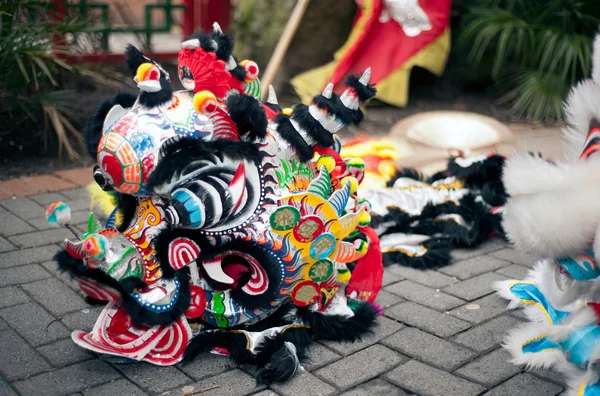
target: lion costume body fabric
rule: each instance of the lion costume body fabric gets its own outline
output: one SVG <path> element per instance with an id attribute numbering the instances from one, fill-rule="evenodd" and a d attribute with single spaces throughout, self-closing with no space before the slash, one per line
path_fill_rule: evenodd
<path id="1" fill-rule="evenodd" d="M 179 78 L 186 90 L 174 92 L 167 71 L 132 47 L 127 50 L 127 63 L 140 90 L 139 95 L 120 94 L 102 104 L 85 129 L 86 146 L 97 163 L 93 176 L 101 188 L 113 195 L 117 206 L 103 225 L 91 214 L 87 232 L 78 241 L 65 241 L 65 249 L 56 255 L 60 269 L 73 275 L 89 298 L 107 303 L 91 332 L 75 331 L 71 337 L 76 344 L 114 362 L 144 361 L 158 365 L 171 365 L 209 351 L 227 355 L 240 363 L 250 363 L 265 367 L 257 378 L 264 383 L 285 381 L 297 371 L 312 339 L 353 341 L 372 330 L 379 310 L 373 303 L 381 286 L 383 270 L 377 235 L 369 226 L 369 204 L 358 199 L 356 192 L 365 170 L 360 161 L 341 160 L 336 132 L 345 125 L 362 121 L 360 103 L 376 94 L 369 82 L 370 71 L 348 79 L 348 88 L 340 97 L 329 86 L 308 105 L 298 104 L 290 115 L 283 115 L 272 89 L 266 103 L 259 102 L 261 88 L 254 61 L 238 62 L 232 55 L 232 40 L 216 26 L 212 34 L 197 33 L 183 43 L 178 65 Z M 56 203 L 47 210 L 48 221 L 68 225 L 68 205 Z M 313 161 L 319 149 L 328 151 Z"/>
<path id="2" fill-rule="evenodd" d="M 567 394 L 583 396 L 600 395 L 600 291 L 599 287 L 600 269 L 598 265 L 600 257 L 600 211 L 596 201 L 599 193 L 597 181 L 600 170 L 599 136 L 600 130 L 600 36 L 596 36 L 594 47 L 592 79 L 582 81 L 571 91 L 566 104 L 568 127 L 564 130 L 565 161 L 554 163 L 530 156 L 517 156 L 507 159 L 503 179 L 509 198 L 503 210 L 503 227 L 509 240 L 520 250 L 545 258 L 538 262 L 525 280 L 512 280 L 499 282 L 496 287 L 500 295 L 510 301 L 509 308 L 523 307 L 525 316 L 531 321 L 512 330 L 505 341 L 505 346 L 512 353 L 514 363 L 534 368 L 551 368 L 565 375 L 569 385 Z"/>

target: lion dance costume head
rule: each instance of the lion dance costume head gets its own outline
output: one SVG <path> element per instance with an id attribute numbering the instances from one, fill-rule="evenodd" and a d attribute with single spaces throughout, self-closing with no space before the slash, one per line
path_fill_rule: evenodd
<path id="1" fill-rule="evenodd" d="M 261 104 L 257 65 L 251 61 L 238 62 L 231 54 L 232 40 L 216 26 L 213 34 L 196 34 L 182 44 L 177 71 L 185 90 L 174 92 L 167 71 L 133 47 L 127 48 L 127 63 L 139 88 L 139 95 L 120 94 L 102 104 L 90 120 L 85 133 L 87 149 L 96 162 L 94 180 L 115 198 L 116 206 L 104 226 L 91 214 L 87 232 L 78 240 L 68 241 L 56 258 L 60 268 L 74 276 L 87 296 L 107 303 L 91 332 L 75 331 L 71 337 L 76 344 L 115 362 L 143 361 L 167 366 L 209 351 L 227 355 L 241 363 L 252 363 L 264 367 L 258 379 L 263 382 L 284 381 L 295 373 L 312 339 L 354 341 L 373 328 L 378 310 L 373 302 L 381 286 L 383 271 L 378 237 L 369 226 L 369 202 L 357 200 L 356 189 L 364 175 L 364 163 L 339 157 L 341 145 L 335 133 L 347 124 L 358 123 L 363 118 L 359 104 L 376 94 L 369 82 L 370 71 L 347 80 L 348 88 L 338 96 L 330 85 L 308 105 L 298 104 L 289 115 L 283 114 L 271 86 L 267 102 Z M 49 222 L 68 223 L 68 205 L 56 202 L 47 211 Z"/>
<path id="2" fill-rule="evenodd" d="M 500 295 L 511 301 L 509 308 L 523 307 L 530 322 L 513 329 L 506 341 L 506 346 L 513 356 L 513 362 L 535 368 L 552 368 L 564 374 L 569 384 L 568 395 L 600 395 L 600 271 L 600 205 L 596 204 L 600 193 L 599 181 L 600 167 L 600 35 L 594 45 L 592 78 L 581 82 L 571 90 L 566 107 L 568 126 L 564 131 L 565 149 L 565 161 L 555 163 L 531 156 L 515 156 L 506 161 L 503 179 L 509 198 L 503 210 L 503 227 L 510 241 L 520 250 L 545 258 L 537 263 L 526 280 L 511 280 L 499 282 L 497 286 Z"/>

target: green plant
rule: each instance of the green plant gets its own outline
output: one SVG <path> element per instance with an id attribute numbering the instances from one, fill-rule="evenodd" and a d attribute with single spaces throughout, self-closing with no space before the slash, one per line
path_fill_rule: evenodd
<path id="1" fill-rule="evenodd" d="M 500 90 L 500 102 L 509 104 L 515 115 L 533 120 L 554 121 L 562 118 L 562 104 L 571 86 L 579 80 L 589 76 L 591 64 L 591 53 L 592 41 L 600 26 L 600 1 L 596 0 L 467 0 L 466 11 L 458 34 L 459 46 L 466 54 L 467 63 L 479 76 L 484 75 L 495 83 Z"/>
<path id="2" fill-rule="evenodd" d="M 0 7 L 0 141 L 18 138 L 32 144 L 39 142 L 47 151 L 49 141 L 55 141 L 58 145 L 58 157 L 62 156 L 64 151 L 70 159 L 78 159 L 77 145 L 82 142 L 82 136 L 72 121 L 77 118 L 77 110 L 78 102 L 75 90 L 66 88 L 75 75 L 105 83 L 110 81 L 100 75 L 79 65 L 68 63 L 63 59 L 76 55 L 76 47 L 61 37 L 72 37 L 74 43 L 78 34 L 85 31 L 85 23 L 67 15 L 61 22 L 51 19 L 54 11 L 51 2 L 39 2 L 27 0 L 5 0 Z"/>

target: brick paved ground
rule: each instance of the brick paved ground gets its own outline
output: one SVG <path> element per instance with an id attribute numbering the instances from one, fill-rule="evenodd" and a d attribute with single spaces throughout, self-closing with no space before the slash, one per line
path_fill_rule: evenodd
<path id="1" fill-rule="evenodd" d="M 275 385 L 268 389 L 255 387 L 254 367 L 236 367 L 225 357 L 206 355 L 187 366 L 159 368 L 145 364 L 127 365 L 111 365 L 77 348 L 69 339 L 72 329 L 90 330 L 101 308 L 86 305 L 76 285 L 57 273 L 51 258 L 67 234 L 62 230 L 49 227 L 43 218 L 46 204 L 60 199 L 68 202 L 74 210 L 74 218 L 82 224 L 86 221 L 88 202 L 84 188 L 0 201 L 0 396 L 27 395 L 175 395 L 215 385 L 221 387 L 202 394 L 207 396 L 226 395 L 363 395 L 438 395 L 451 396 L 488 394 L 495 395 L 529 394 L 534 395 L 555 395 L 564 391 L 561 379 L 551 372 L 527 372 L 507 362 L 508 356 L 499 346 L 505 332 L 521 320 L 517 312 L 506 313 L 504 301 L 492 294 L 491 282 L 512 277 L 521 278 L 534 262 L 534 258 L 515 251 L 499 240 L 491 240 L 476 250 L 454 252 L 454 265 L 437 271 L 422 272 L 397 266 L 388 267 L 385 276 L 385 286 L 378 300 L 385 309 L 376 333 L 356 344 L 322 343 L 312 347 L 312 360 L 303 373 L 284 385 Z M 468 310 L 467 304 L 477 304 L 480 309 Z"/>

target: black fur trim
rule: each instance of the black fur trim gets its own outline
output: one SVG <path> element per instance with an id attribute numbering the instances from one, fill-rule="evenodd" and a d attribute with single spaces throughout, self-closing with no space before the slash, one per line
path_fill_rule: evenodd
<path id="1" fill-rule="evenodd" d="M 423 242 L 423 246 L 428 250 L 423 256 L 411 256 L 401 251 L 387 251 L 383 252 L 383 265 L 388 266 L 394 264 L 420 269 L 434 269 L 443 267 L 451 263 L 451 258 L 450 253 L 452 246 L 450 241 L 437 238 L 433 238 Z"/>
<path id="2" fill-rule="evenodd" d="M 466 188 L 480 189 L 487 185 L 494 189 L 499 194 L 506 195 L 504 187 L 502 183 L 502 175 L 505 159 L 502 155 L 492 155 L 484 160 L 474 163 L 467 167 L 463 167 L 457 164 L 455 159 L 450 159 L 448 166 L 448 170 L 451 175 L 464 180 Z"/>
<path id="3" fill-rule="evenodd" d="M 352 111 L 343 105 L 339 98 L 336 94 L 332 94 L 332 98 L 329 99 L 321 95 L 317 95 L 313 98 L 312 102 L 318 107 L 322 109 L 327 109 L 328 113 L 335 115 L 335 116 L 345 124 L 349 124 L 354 122 L 354 119 L 352 115 Z"/>
<path id="4" fill-rule="evenodd" d="M 246 75 L 246 71 L 244 67 L 240 65 L 237 65 L 235 68 L 229 71 L 232 76 L 238 80 L 244 82 L 245 80 Z"/>
<path id="5" fill-rule="evenodd" d="M 117 206 L 122 218 L 121 222 L 117 228 L 119 232 L 124 232 L 129 226 L 132 222 L 136 214 L 138 205 L 138 201 L 136 197 L 131 195 L 119 193 L 117 196 L 118 202 Z"/>
<path id="6" fill-rule="evenodd" d="M 102 131 L 105 118 L 109 111 L 116 105 L 120 105 L 124 108 L 129 108 L 133 106 L 137 97 L 135 95 L 128 93 L 120 93 L 109 99 L 105 100 L 97 109 L 90 119 L 88 121 L 84 130 L 84 138 L 86 150 L 92 159 L 96 160 L 98 147 L 98 144 L 102 136 Z"/>
<path id="7" fill-rule="evenodd" d="M 277 104 L 274 104 L 263 102 L 263 104 L 272 110 L 277 113 L 281 113 L 282 112 L 282 108 Z"/>
<path id="8" fill-rule="evenodd" d="M 184 365 L 190 362 L 201 353 L 208 352 L 215 347 L 225 348 L 229 351 L 231 359 L 240 364 L 252 364 L 263 367 L 271 363 L 270 368 L 259 373 L 257 381 L 267 384 L 276 380 L 284 382 L 294 372 L 288 369 L 283 372 L 272 367 L 273 363 L 278 364 L 278 360 L 272 361 L 272 359 L 283 346 L 285 342 L 290 342 L 295 345 L 298 358 L 302 360 L 307 359 L 306 352 L 311 342 L 309 328 L 302 326 L 297 327 L 291 327 L 274 336 L 266 337 L 261 344 L 256 347 L 254 355 L 247 348 L 248 341 L 244 333 L 225 330 L 212 330 L 203 332 L 192 338 L 184 353 L 183 361 Z"/>
<path id="9" fill-rule="evenodd" d="M 359 82 L 360 76 L 353 75 L 349 75 L 346 80 L 346 85 L 352 87 L 356 92 L 359 98 L 360 102 L 364 102 L 369 99 L 375 96 L 377 91 L 373 84 L 369 84 L 366 86 Z"/>
<path id="10" fill-rule="evenodd" d="M 237 128 L 240 134 L 247 134 L 252 138 L 264 138 L 266 135 L 268 120 L 266 113 L 260 102 L 251 96 L 239 94 L 240 95 L 229 95 L 227 102 L 227 108 L 230 116 Z"/>
<path id="11" fill-rule="evenodd" d="M 255 145 L 251 143 L 226 140 L 205 141 L 192 139 L 182 139 L 171 144 L 162 146 L 163 157 L 158 163 L 155 169 L 147 182 L 148 189 L 151 190 L 157 185 L 169 180 L 178 172 L 180 172 L 193 161 L 205 158 L 215 154 L 225 154 L 234 160 L 247 160 L 259 164 L 262 159 L 262 155 Z"/>
<path id="12" fill-rule="evenodd" d="M 424 182 L 425 178 L 423 174 L 415 169 L 411 168 L 403 168 L 396 171 L 392 178 L 386 183 L 387 187 L 392 187 L 397 179 L 404 178 L 408 178 Z"/>
<path id="13" fill-rule="evenodd" d="M 177 276 L 180 283 L 180 295 L 172 310 L 167 312 L 159 313 L 150 311 L 139 305 L 137 302 L 130 294 L 135 288 L 142 288 L 147 285 L 140 280 L 135 278 L 130 278 L 126 279 L 121 283 L 112 278 L 102 271 L 98 269 L 91 269 L 86 266 L 82 260 L 73 258 L 66 250 L 62 250 L 55 255 L 54 260 L 58 263 L 59 271 L 68 273 L 72 278 L 77 277 L 82 277 L 89 278 L 114 289 L 120 293 L 123 305 L 130 315 L 133 322 L 138 325 L 167 325 L 174 322 L 183 315 L 189 306 L 190 300 L 189 282 L 186 273 Z"/>
<path id="14" fill-rule="evenodd" d="M 273 383 L 282 383 L 294 376 L 298 370 L 300 365 L 295 346 L 293 348 L 284 342 L 282 346 L 272 355 L 271 360 L 257 375 L 257 385 L 269 385 Z"/>
<path id="15" fill-rule="evenodd" d="M 168 102 L 172 100 L 173 94 L 173 89 L 170 83 L 164 76 L 161 71 L 160 83 L 161 85 L 161 90 L 156 92 L 147 92 L 141 91 L 139 103 L 144 106 L 149 108 L 153 108 L 159 106 Z"/>
<path id="16" fill-rule="evenodd" d="M 211 38 L 217 43 L 218 47 L 216 53 L 218 59 L 223 60 L 226 64 L 232 54 L 233 49 L 234 45 L 233 39 L 229 33 L 220 34 L 216 33 L 212 33 Z"/>
<path id="17" fill-rule="evenodd" d="M 125 52 L 126 62 L 132 76 L 135 76 L 140 65 L 144 63 L 148 62 L 148 58 L 145 57 L 137 48 L 132 45 L 128 45 Z"/>
<path id="18" fill-rule="evenodd" d="M 305 162 L 309 161 L 313 158 L 314 154 L 313 148 L 307 144 L 291 123 L 288 116 L 282 114 L 278 114 L 273 121 L 277 124 L 277 131 L 281 137 L 289 143 L 293 148 L 301 161 Z"/>
<path id="19" fill-rule="evenodd" d="M 308 134 L 311 137 L 315 140 L 317 144 L 323 147 L 329 147 L 333 146 L 335 142 L 332 133 L 326 130 L 309 112 L 309 107 L 304 104 L 297 104 L 294 108 L 291 118 L 299 124 L 301 128 L 305 130 Z"/>
<path id="20" fill-rule="evenodd" d="M 196 31 L 192 35 L 185 38 L 184 41 L 194 39 L 198 39 L 200 43 L 200 47 L 205 51 L 215 53 L 215 48 L 214 46 L 216 42 L 211 35 L 208 35 L 200 31 Z"/>
<path id="21" fill-rule="evenodd" d="M 363 303 L 354 310 L 354 316 L 349 318 L 341 315 L 328 315 L 318 312 L 313 312 L 306 308 L 298 309 L 299 316 L 310 326 L 313 340 L 328 340 L 342 342 L 354 342 L 362 339 L 364 335 L 373 333 L 374 328 L 377 324 L 377 309 L 369 303 Z"/>

